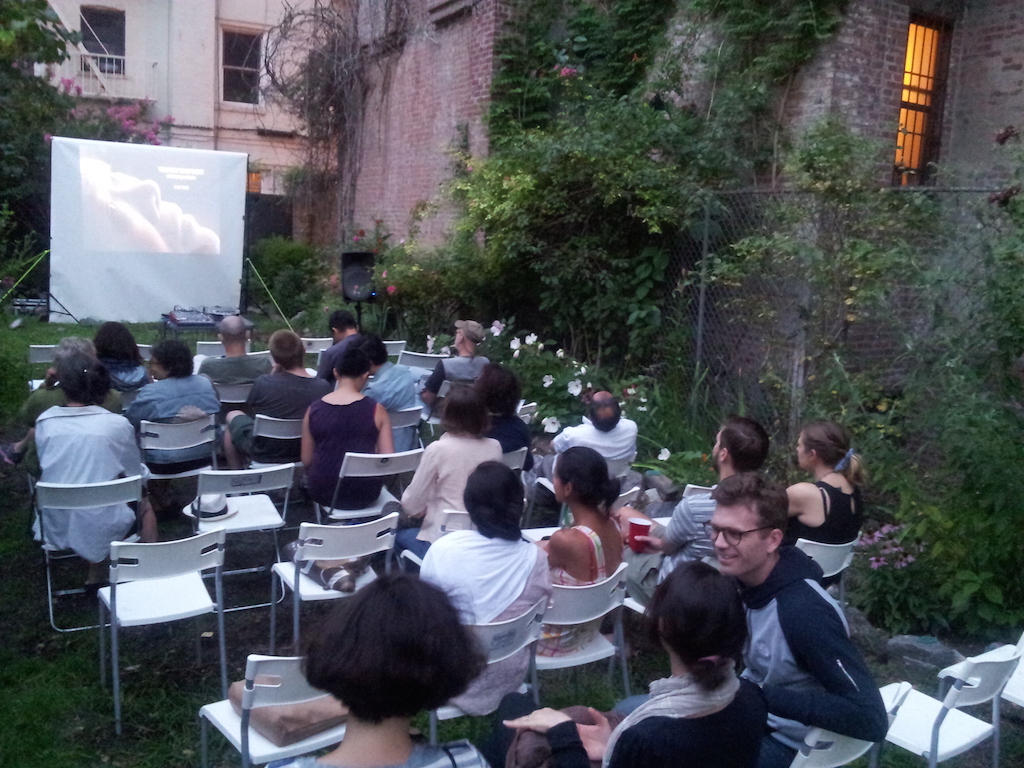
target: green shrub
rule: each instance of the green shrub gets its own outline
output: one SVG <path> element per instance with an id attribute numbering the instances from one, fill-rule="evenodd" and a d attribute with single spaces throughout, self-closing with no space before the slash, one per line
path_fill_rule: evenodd
<path id="1" fill-rule="evenodd" d="M 300 311 L 319 302 L 325 291 L 324 279 L 326 272 L 325 261 L 312 246 L 282 237 L 271 237 L 253 244 L 251 259 L 260 277 L 253 275 L 249 282 L 252 300 L 269 308 L 271 294 L 285 318 L 290 318 Z"/>

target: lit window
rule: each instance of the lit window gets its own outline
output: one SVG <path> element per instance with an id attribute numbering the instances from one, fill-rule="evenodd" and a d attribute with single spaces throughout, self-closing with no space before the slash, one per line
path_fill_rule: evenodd
<path id="1" fill-rule="evenodd" d="M 84 72 L 92 68 L 104 74 L 117 74 L 121 75 L 125 73 L 125 11 L 102 8 L 81 7 L 81 24 L 82 44 L 90 54 L 88 62 L 83 61 L 82 68 Z"/>
<path id="2" fill-rule="evenodd" d="M 947 27 L 943 23 L 914 18 L 909 26 L 903 81 L 899 127 L 895 157 L 895 180 L 904 185 L 916 185 L 926 181 L 933 163 L 938 159 L 941 113 L 945 82 L 948 42 Z"/>
<path id="3" fill-rule="evenodd" d="M 261 61 L 261 35 L 224 31 L 223 36 L 223 101 L 258 104 Z"/>

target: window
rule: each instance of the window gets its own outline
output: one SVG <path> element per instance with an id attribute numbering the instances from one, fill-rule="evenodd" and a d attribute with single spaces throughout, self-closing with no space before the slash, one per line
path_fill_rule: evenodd
<path id="1" fill-rule="evenodd" d="M 82 66 L 83 72 L 93 68 L 104 74 L 114 74 L 123 75 L 125 71 L 125 12 L 103 8 L 81 7 L 81 24 L 82 44 L 89 53 L 89 61 L 83 61 Z"/>
<path id="2" fill-rule="evenodd" d="M 925 183 L 938 156 L 941 127 L 941 117 L 948 60 L 948 26 L 943 22 L 916 17 L 912 17 L 908 33 L 898 133 L 894 164 L 894 182 L 904 185 L 917 185 Z"/>
<path id="3" fill-rule="evenodd" d="M 223 36 L 223 101 L 258 104 L 261 61 L 261 35 L 224 31 Z"/>

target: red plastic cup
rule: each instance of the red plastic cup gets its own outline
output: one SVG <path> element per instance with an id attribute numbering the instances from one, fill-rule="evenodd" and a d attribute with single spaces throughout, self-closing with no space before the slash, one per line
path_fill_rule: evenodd
<path id="1" fill-rule="evenodd" d="M 638 553 L 643 552 L 646 546 L 646 542 L 636 540 L 636 536 L 649 536 L 651 531 L 652 523 L 650 520 L 639 518 L 630 518 L 629 523 L 628 544 L 633 551 Z"/>

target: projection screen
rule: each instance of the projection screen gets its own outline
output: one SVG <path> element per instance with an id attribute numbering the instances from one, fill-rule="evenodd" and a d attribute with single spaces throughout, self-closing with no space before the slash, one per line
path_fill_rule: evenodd
<path id="1" fill-rule="evenodd" d="M 50 321 L 70 322 L 61 305 L 75 318 L 150 323 L 176 307 L 239 306 L 242 269 L 247 155 L 238 153 L 62 138 L 52 139 L 51 206 Z"/>

